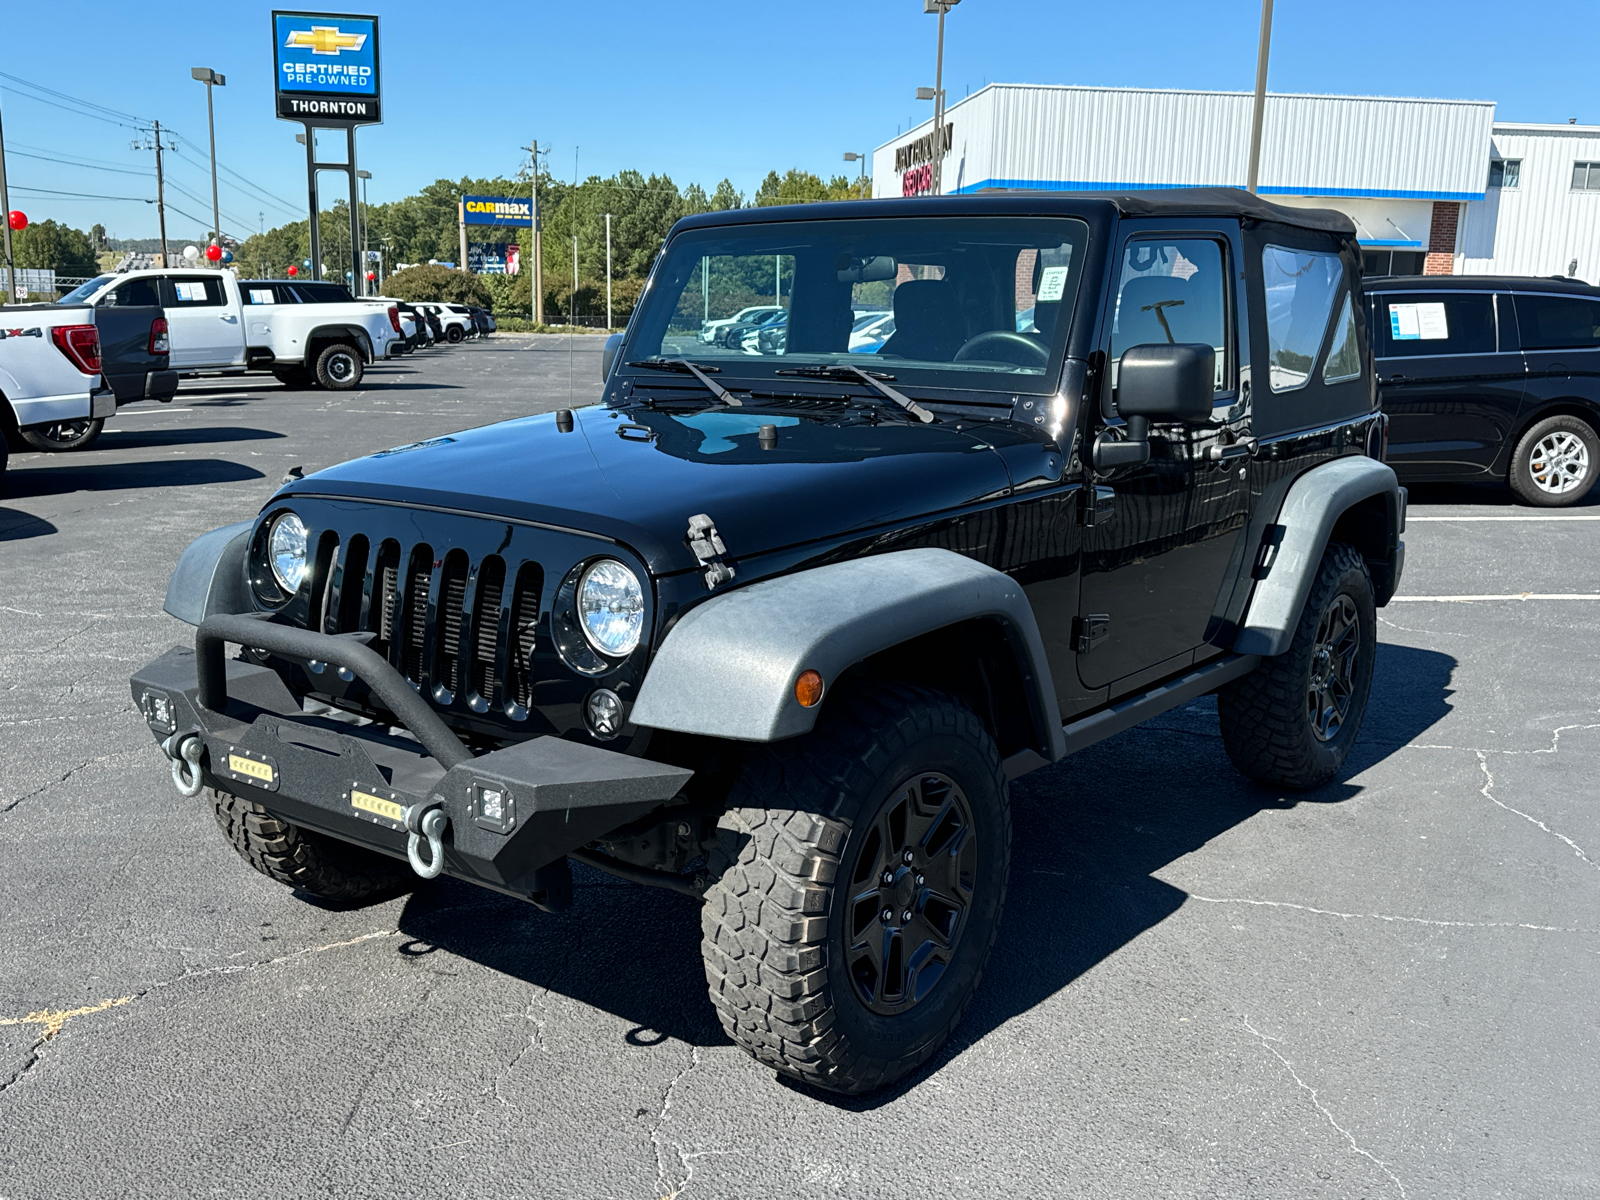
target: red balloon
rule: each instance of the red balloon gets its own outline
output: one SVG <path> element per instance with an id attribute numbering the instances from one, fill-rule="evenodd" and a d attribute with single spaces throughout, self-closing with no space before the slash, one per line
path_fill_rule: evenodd
<path id="1" fill-rule="evenodd" d="M 366 274 L 366 279 L 369 281 L 375 281 L 375 271 L 369 270 Z"/>
<path id="2" fill-rule="evenodd" d="M 25 214 L 19 210 L 14 210 L 9 213 L 8 221 L 11 229 L 15 231 L 20 231 L 26 228 L 29 222 Z"/>
<path id="3" fill-rule="evenodd" d="M 208 260 L 214 263 L 220 260 L 222 256 L 222 251 L 219 245 L 213 244 L 206 248 L 205 255 Z"/>
<path id="4" fill-rule="evenodd" d="M 290 264 L 287 269 L 287 274 L 292 277 L 298 275 L 299 268 L 295 265 Z"/>

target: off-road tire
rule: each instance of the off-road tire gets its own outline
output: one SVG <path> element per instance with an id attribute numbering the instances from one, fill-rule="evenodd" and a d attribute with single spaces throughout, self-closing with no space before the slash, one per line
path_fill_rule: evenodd
<path id="1" fill-rule="evenodd" d="M 460 326 L 456 325 L 452 325 L 447 328 L 446 335 L 446 339 L 449 343 L 455 344 L 463 341 L 466 335 Z"/>
<path id="2" fill-rule="evenodd" d="M 1587 422 L 1573 416 L 1556 415 L 1534 423 L 1519 440 L 1512 456 L 1508 482 L 1515 495 L 1526 504 L 1543 507 L 1563 507 L 1575 504 L 1589 493 L 1600 470 L 1600 437 Z M 1584 465 L 1580 476 L 1567 472 L 1565 490 L 1551 490 L 1550 482 L 1555 474 L 1555 467 L 1542 452 L 1548 439 L 1562 439 L 1573 445 L 1572 439 L 1581 444 L 1584 454 Z M 1546 479 L 1546 486 L 1541 486 L 1540 478 Z"/>
<path id="3" fill-rule="evenodd" d="M 334 839 L 274 817 L 258 804 L 216 789 L 206 789 L 218 824 L 239 855 L 260 873 L 279 882 L 324 899 L 352 903 L 381 901 L 405 890 L 417 880 L 406 864 L 369 850 Z"/>
<path id="4" fill-rule="evenodd" d="M 98 439 L 104 427 L 104 417 L 57 422 L 18 431 L 21 439 L 31 448 L 46 452 L 68 452 L 86 449 Z"/>
<path id="5" fill-rule="evenodd" d="M 1224 746 L 1235 767 L 1247 777 L 1269 785 L 1300 791 L 1319 787 L 1336 777 L 1358 736 L 1369 697 L 1376 652 L 1376 620 L 1373 587 L 1366 563 L 1353 547 L 1338 542 L 1328 546 L 1308 594 L 1288 651 L 1263 661 L 1254 671 L 1218 690 L 1218 709 Z M 1324 742 L 1314 733 L 1308 698 L 1319 627 L 1323 617 L 1341 595 L 1353 602 L 1360 641 L 1355 653 L 1349 707 L 1336 733 Z"/>
<path id="6" fill-rule="evenodd" d="M 272 374 L 284 387 L 296 390 L 309 389 L 315 382 L 311 373 L 308 369 L 302 366 L 272 368 Z"/>
<path id="7" fill-rule="evenodd" d="M 898 684 L 868 684 L 830 698 L 812 734 L 753 750 L 732 792 L 709 859 L 711 877 L 702 912 L 702 948 L 710 996 L 726 1034 L 762 1063 L 821 1088 L 851 1094 L 880 1089 L 926 1063 L 943 1044 L 967 1008 L 991 952 L 1003 909 L 1010 859 L 1010 813 L 997 747 L 976 715 L 946 694 Z M 845 934 L 848 890 L 879 813 L 911 781 L 935 770 L 957 782 L 970 806 L 975 847 L 972 895 L 945 971 L 922 998 L 898 1015 L 879 1016 L 860 998 L 847 970 Z"/>
<path id="8" fill-rule="evenodd" d="M 316 356 L 315 377 L 319 385 L 328 390 L 352 390 L 360 385 L 364 372 L 364 363 L 361 351 L 355 347 L 342 343 L 326 347 Z"/>

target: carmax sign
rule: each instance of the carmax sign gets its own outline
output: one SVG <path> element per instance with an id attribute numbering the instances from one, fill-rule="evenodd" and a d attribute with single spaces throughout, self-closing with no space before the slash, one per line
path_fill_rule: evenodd
<path id="1" fill-rule="evenodd" d="M 462 219 L 465 224 L 513 226 L 528 227 L 531 223 L 531 200 L 527 198 L 513 198 L 482 196 L 464 196 L 462 202 Z"/>
<path id="2" fill-rule="evenodd" d="M 381 122 L 381 93 L 378 48 L 378 17 L 275 11 L 272 15 L 274 37 L 276 110 L 278 117 L 303 121 L 314 118 L 330 124 L 359 124 Z"/>

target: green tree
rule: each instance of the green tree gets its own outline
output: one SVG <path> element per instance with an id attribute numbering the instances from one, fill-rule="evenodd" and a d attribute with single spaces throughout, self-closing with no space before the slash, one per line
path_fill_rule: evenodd
<path id="1" fill-rule="evenodd" d="M 69 277 L 92 277 L 97 271 L 97 263 L 89 234 L 47 218 L 12 235 L 14 262 L 19 268 L 50 269 Z"/>
<path id="2" fill-rule="evenodd" d="M 812 173 L 791 168 L 781 179 L 775 171 L 769 172 L 755 195 L 755 205 L 760 206 L 814 202 L 829 199 L 828 189 L 819 176 Z"/>
<path id="3" fill-rule="evenodd" d="M 479 305 L 486 308 L 491 306 L 493 300 L 490 290 L 480 278 L 463 271 L 432 265 L 418 265 L 398 272 L 388 277 L 384 286 L 385 293 L 398 299 L 416 302 L 422 301 Z"/>

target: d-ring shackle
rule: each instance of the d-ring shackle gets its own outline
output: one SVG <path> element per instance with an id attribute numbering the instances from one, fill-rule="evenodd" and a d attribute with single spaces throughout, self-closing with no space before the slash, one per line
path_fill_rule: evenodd
<path id="1" fill-rule="evenodd" d="M 170 759 L 173 781 L 179 793 L 188 798 L 198 794 L 203 786 L 203 778 L 200 766 L 200 761 L 205 748 L 202 739 L 197 735 L 188 733 L 177 746 L 172 745 L 179 735 L 173 734 L 162 743 L 162 748 Z"/>
<path id="2" fill-rule="evenodd" d="M 442 797 L 435 797 L 426 802 L 408 807 L 405 811 L 405 824 L 408 830 L 407 855 L 414 872 L 423 879 L 433 879 L 443 871 L 442 835 L 450 821 L 442 806 Z M 419 854 L 420 844 L 425 837 L 429 851 L 429 861 L 425 864 Z"/>

